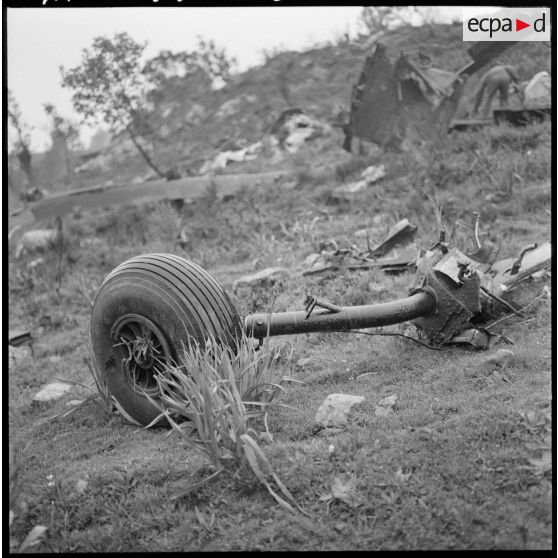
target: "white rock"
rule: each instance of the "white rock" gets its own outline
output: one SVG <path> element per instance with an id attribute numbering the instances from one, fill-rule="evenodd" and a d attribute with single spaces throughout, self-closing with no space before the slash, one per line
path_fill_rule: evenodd
<path id="1" fill-rule="evenodd" d="M 362 191 L 366 189 L 368 184 L 367 184 L 366 180 L 359 180 L 359 181 L 348 183 L 335 188 L 333 192 L 344 193 L 349 193 L 349 194 L 358 192 Z"/>
<path id="2" fill-rule="evenodd" d="M 28 267 L 31 269 L 39 265 L 40 265 L 45 262 L 44 261 L 42 257 L 39 257 L 29 262 Z"/>
<path id="3" fill-rule="evenodd" d="M 171 129 L 167 124 L 163 124 L 160 128 L 159 130 L 159 134 L 161 138 L 168 138 L 171 134 L 172 130 Z"/>
<path id="4" fill-rule="evenodd" d="M 374 165 L 368 167 L 361 173 L 361 177 L 365 180 L 367 184 L 372 184 L 377 181 L 386 176 L 386 172 L 383 164 L 375 167 Z"/>
<path id="5" fill-rule="evenodd" d="M 30 355 L 29 350 L 25 347 L 16 347 L 9 345 L 9 368 L 14 368 L 22 364 Z"/>
<path id="6" fill-rule="evenodd" d="M 511 350 L 507 349 L 499 349 L 494 353 L 488 356 L 485 360 L 485 362 L 491 364 L 495 364 L 499 366 L 503 366 L 509 363 L 509 361 L 513 358 L 514 354 Z"/>
<path id="7" fill-rule="evenodd" d="M 88 481 L 84 479 L 78 479 L 76 482 L 75 487 L 75 491 L 76 491 L 78 495 L 82 495 L 85 491 L 86 490 L 88 485 Z"/>
<path id="8" fill-rule="evenodd" d="M 71 385 L 66 383 L 58 382 L 54 382 L 44 386 L 33 398 L 33 401 L 47 402 L 56 400 L 60 398 L 65 394 L 71 389 Z"/>
<path id="9" fill-rule="evenodd" d="M 325 400 L 319 408 L 315 417 L 315 422 L 320 425 L 326 427 L 342 428 L 347 425 L 349 413 L 353 406 L 361 403 L 366 399 L 362 396 L 358 396 L 343 394 L 330 394 Z"/>
<path id="10" fill-rule="evenodd" d="M 276 281 L 276 280 L 289 275 L 289 271 L 287 269 L 279 267 L 270 267 L 251 275 L 244 276 L 236 280 L 233 284 L 233 290 L 239 287 L 252 286 L 270 281 Z"/>
<path id="11" fill-rule="evenodd" d="M 220 76 L 216 76 L 212 81 L 210 86 L 212 90 L 219 90 L 223 88 L 227 85 L 227 82 Z"/>
<path id="12" fill-rule="evenodd" d="M 524 95 L 524 106 L 528 109 L 534 109 L 551 108 L 551 79 L 549 73 L 545 71 L 542 71 L 534 75 L 525 88 Z"/>
<path id="13" fill-rule="evenodd" d="M 228 116 L 231 116 L 236 113 L 239 109 L 242 102 L 242 97 L 239 97 L 228 100 L 220 106 L 215 115 L 218 118 L 224 118 Z"/>
<path id="14" fill-rule="evenodd" d="M 20 257 L 23 252 L 31 252 L 37 250 L 43 250 L 49 247 L 57 239 L 57 231 L 53 229 L 37 229 L 28 231 L 22 235 L 16 247 L 15 254 L 16 259 Z"/>
<path id="15" fill-rule="evenodd" d="M 388 407 L 393 407 L 395 404 L 397 400 L 397 395 L 391 395 L 379 401 L 377 405 L 379 406 Z"/>
<path id="16" fill-rule="evenodd" d="M 394 412 L 393 408 L 389 407 L 385 407 L 377 406 L 375 408 L 375 415 L 378 416 L 386 416 L 390 414 L 393 414 Z"/>
<path id="17" fill-rule="evenodd" d="M 298 128 L 291 132 L 288 136 L 284 142 L 284 146 L 286 150 L 290 153 L 296 153 L 305 142 L 314 136 L 315 132 L 314 128 Z"/>
<path id="18" fill-rule="evenodd" d="M 394 407 L 397 400 L 397 395 L 392 395 L 387 397 L 386 397 L 379 401 L 375 407 L 375 416 L 385 416 L 394 412 Z"/>
<path id="19" fill-rule="evenodd" d="M 304 266 L 312 267 L 317 261 L 321 259 L 321 255 L 317 253 L 312 253 L 305 258 L 304 262 Z"/>

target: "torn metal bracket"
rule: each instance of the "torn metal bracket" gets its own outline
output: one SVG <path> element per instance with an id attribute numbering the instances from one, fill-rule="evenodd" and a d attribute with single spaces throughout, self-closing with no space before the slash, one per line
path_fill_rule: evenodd
<path id="1" fill-rule="evenodd" d="M 428 288 L 436 293 L 437 303 L 435 313 L 415 319 L 414 323 L 430 341 L 436 344 L 445 343 L 469 325 L 471 318 L 481 310 L 479 289 L 480 285 L 480 275 L 468 263 L 468 258 L 453 247 L 445 254 L 439 249 L 429 251 L 418 263 L 414 286 L 411 291 Z"/>
<path id="2" fill-rule="evenodd" d="M 328 310 L 333 313 L 341 312 L 342 308 L 329 302 L 310 295 L 308 295 L 305 301 L 306 318 L 308 319 L 311 315 L 315 307 L 323 308 Z"/>
<path id="3" fill-rule="evenodd" d="M 510 271 L 510 275 L 516 275 L 521 267 L 522 261 L 526 253 L 535 249 L 538 247 L 537 243 L 534 243 L 527 246 L 522 250 L 517 259 L 513 264 Z"/>

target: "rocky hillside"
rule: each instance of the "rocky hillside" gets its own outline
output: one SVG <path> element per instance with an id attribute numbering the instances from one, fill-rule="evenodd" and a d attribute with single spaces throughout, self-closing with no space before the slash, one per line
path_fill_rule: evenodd
<path id="1" fill-rule="evenodd" d="M 364 59 L 373 47 L 374 38 L 361 37 L 357 40 L 343 41 L 302 52 L 280 52 L 269 58 L 264 64 L 237 75 L 222 89 L 212 91 L 210 82 L 202 76 L 170 77 L 162 88 L 154 92 L 151 99 L 152 151 L 154 157 L 164 169 L 174 168 L 181 176 L 194 175 L 211 170 L 218 172 L 244 172 L 269 170 L 283 167 L 292 162 L 291 154 L 277 146 L 275 140 L 269 145 L 259 143 L 272 128 L 283 111 L 291 106 L 301 109 L 311 120 L 324 161 L 331 157 L 343 157 L 341 130 L 331 126 L 343 109 L 348 109 L 352 85 L 358 78 Z M 37 182 L 50 191 L 135 180 L 139 182 L 151 178 L 154 174 L 143 161 L 130 141 L 123 138 L 113 138 L 111 144 L 102 150 L 76 156 L 73 177 L 64 179 L 52 153 L 35 158 Z M 432 58 L 434 67 L 455 71 L 468 61 L 467 44 L 462 42 L 462 27 L 458 24 L 431 24 L 419 28 L 405 27 L 390 32 L 381 39 L 388 46 L 390 55 L 395 59 L 401 51 L 420 51 Z M 522 79 L 527 79 L 540 70 L 550 71 L 550 47 L 545 43 L 518 43 L 509 49 L 497 62 L 517 65 Z M 223 162 L 212 165 L 219 153 L 248 148 L 248 156 L 235 155 L 223 171 Z M 460 110 L 462 114 L 469 103 L 468 98 L 476 85 L 479 75 L 470 79 Z M 305 147 L 297 156 L 298 163 L 310 155 L 314 162 L 316 153 L 305 153 Z"/>

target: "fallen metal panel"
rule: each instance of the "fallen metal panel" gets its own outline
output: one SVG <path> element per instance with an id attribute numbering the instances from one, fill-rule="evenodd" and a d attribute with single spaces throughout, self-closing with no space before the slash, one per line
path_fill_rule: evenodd
<path id="1" fill-rule="evenodd" d="M 203 195 L 214 183 L 218 195 L 232 195 L 244 187 L 260 186 L 268 186 L 274 184 L 279 178 L 295 174 L 290 171 L 279 171 L 277 172 L 229 175 L 220 175 L 212 177 L 189 177 L 171 181 L 160 180 L 137 184 L 126 184 L 107 187 L 99 187 L 74 190 L 49 196 L 29 206 L 36 220 L 50 219 L 67 214 L 77 207 L 88 209 L 122 204 L 169 199 L 197 198 Z"/>
<path id="2" fill-rule="evenodd" d="M 18 329 L 9 329 L 9 345 L 16 346 L 22 345 L 24 343 L 31 340 L 31 335 L 30 331 L 26 330 Z"/>
<path id="3" fill-rule="evenodd" d="M 449 130 L 451 120 L 455 114 L 468 76 L 478 70 L 515 43 L 511 42 L 477 43 L 468 50 L 473 60 L 456 72 L 447 71 L 422 64 L 411 55 L 402 53 L 393 65 L 389 60 L 385 45 L 377 43 L 372 54 L 366 58 L 358 83 L 353 87 L 349 123 L 344 127 L 345 135 L 344 149 L 351 151 L 351 138 L 356 137 L 373 142 L 385 147 L 393 147 L 440 141 Z"/>
<path id="4" fill-rule="evenodd" d="M 389 231 L 386 239 L 384 240 L 372 250 L 372 255 L 376 257 L 384 256 L 396 246 L 404 246 L 412 242 L 414 236 L 417 230 L 417 226 L 412 224 L 405 218 L 394 225 Z"/>
<path id="5" fill-rule="evenodd" d="M 398 109 L 400 104 L 398 97 L 397 82 L 393 75 L 391 63 L 386 54 L 386 47 L 381 44 L 377 44 L 372 56 L 367 57 L 357 85 L 353 89 L 353 96 L 351 108 L 350 125 L 353 135 L 383 145 L 389 143 L 397 132 L 398 124 L 401 116 Z"/>
<path id="6" fill-rule="evenodd" d="M 494 122 L 497 124 L 504 122 L 508 123 L 514 126 L 523 126 L 533 122 L 541 122 L 551 117 L 551 108 L 543 108 L 541 109 L 521 109 L 517 110 L 507 109 L 499 109 L 493 111 Z"/>
<path id="7" fill-rule="evenodd" d="M 484 126 L 493 124 L 493 120 L 489 118 L 483 119 L 453 119 L 449 127 L 449 130 L 462 131 L 470 129 L 477 129 Z"/>

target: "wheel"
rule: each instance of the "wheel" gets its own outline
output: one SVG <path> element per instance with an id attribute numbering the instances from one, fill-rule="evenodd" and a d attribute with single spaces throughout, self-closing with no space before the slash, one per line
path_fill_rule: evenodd
<path id="1" fill-rule="evenodd" d="M 241 320 L 227 295 L 211 276 L 195 263 L 171 254 L 149 254 L 131 258 L 114 269 L 106 278 L 95 297 L 91 318 L 91 340 L 97 368 L 107 384 L 109 390 L 129 416 L 144 426 L 153 421 L 160 412 L 145 395 L 157 399 L 158 389 L 155 377 L 167 366 L 179 362 L 179 356 L 191 337 L 203 346 L 209 338 L 235 347 L 242 333 Z"/>

